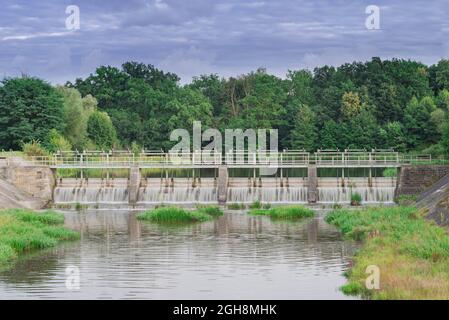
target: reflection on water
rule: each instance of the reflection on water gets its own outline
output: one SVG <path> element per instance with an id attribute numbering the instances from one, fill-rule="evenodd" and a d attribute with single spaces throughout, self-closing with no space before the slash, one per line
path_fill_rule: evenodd
<path id="1" fill-rule="evenodd" d="M 342 241 L 338 232 L 319 217 L 301 222 L 274 222 L 263 216 L 252 217 L 243 212 L 228 212 L 217 220 L 206 223 L 167 227 L 136 221 L 134 212 L 102 211 L 94 211 L 83 214 L 66 213 L 66 226 L 81 231 L 81 240 L 74 243 L 67 243 L 50 250 L 23 257 L 13 269 L 0 274 L 0 299 L 26 299 L 30 298 L 59 299 L 121 298 L 174 299 L 333 299 L 346 298 L 337 288 L 346 282 L 342 275 L 355 248 L 353 244 Z M 66 266 L 78 266 L 80 270 L 80 290 L 67 290 L 65 284 L 66 279 L 65 270 Z"/>

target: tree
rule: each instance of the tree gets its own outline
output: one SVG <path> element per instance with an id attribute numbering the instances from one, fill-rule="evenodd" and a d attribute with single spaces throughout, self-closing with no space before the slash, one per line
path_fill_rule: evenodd
<path id="1" fill-rule="evenodd" d="M 91 113 L 95 110 L 95 104 L 96 100 L 90 95 L 83 99 L 79 91 L 73 88 L 59 87 L 58 90 L 64 98 L 64 120 L 66 125 L 63 134 L 74 148 L 81 150 L 85 147 L 87 140 L 87 122 Z"/>
<path id="2" fill-rule="evenodd" d="M 301 105 L 297 113 L 294 118 L 294 127 L 290 133 L 290 137 L 291 141 L 290 144 L 292 149 L 304 149 L 308 151 L 313 151 L 315 150 L 317 135 L 315 121 L 315 115 L 311 109 L 306 105 Z"/>
<path id="3" fill-rule="evenodd" d="M 116 141 L 116 133 L 112 122 L 107 113 L 99 111 L 94 111 L 90 116 L 87 123 L 87 128 L 88 136 L 92 141 L 99 149 L 106 150 L 111 148 L 115 145 Z"/>
<path id="4" fill-rule="evenodd" d="M 49 131 L 49 135 L 47 143 L 45 147 L 49 152 L 54 153 L 58 151 L 70 151 L 72 148 L 72 146 L 68 140 L 61 134 L 55 129 L 53 129 Z"/>
<path id="5" fill-rule="evenodd" d="M 45 81 L 35 78 L 13 78 L 2 80 L 0 88 L 0 144 L 1 148 L 19 150 L 23 142 L 29 142 L 33 140 L 39 141 L 43 143 L 47 141 L 49 131 L 54 128 L 61 131 L 64 129 L 63 110 L 63 99 L 58 91 Z"/>
<path id="6" fill-rule="evenodd" d="M 408 148 L 412 149 L 421 146 L 434 140 L 437 130 L 431 122 L 431 114 L 436 108 L 432 98 L 430 97 L 425 97 L 420 101 L 415 97 L 413 97 L 406 107 L 404 118 L 404 126 L 406 131 Z"/>
<path id="7" fill-rule="evenodd" d="M 361 104 L 360 99 L 357 93 L 351 92 L 347 92 L 343 94 L 342 101 L 341 111 L 343 118 L 348 119 L 349 119 L 359 114 L 361 110 Z"/>

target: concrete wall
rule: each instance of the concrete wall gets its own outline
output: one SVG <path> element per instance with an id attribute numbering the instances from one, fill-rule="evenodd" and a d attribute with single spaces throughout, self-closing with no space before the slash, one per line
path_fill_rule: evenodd
<path id="1" fill-rule="evenodd" d="M 421 165 L 417 166 L 403 166 L 400 170 L 398 181 L 398 186 L 396 196 L 403 195 L 418 195 L 433 184 L 446 175 L 449 174 L 449 165 Z"/>
<path id="2" fill-rule="evenodd" d="M 16 187 L 20 190 L 25 192 L 32 197 L 39 199 L 45 202 L 51 202 L 53 195 L 53 191 L 55 184 L 55 175 L 49 167 L 41 166 L 16 166 L 12 165 L 5 168 L 4 173 L 4 179 Z"/>

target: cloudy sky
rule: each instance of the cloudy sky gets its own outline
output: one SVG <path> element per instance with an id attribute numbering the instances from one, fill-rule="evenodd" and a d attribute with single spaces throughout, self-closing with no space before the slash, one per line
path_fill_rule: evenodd
<path id="1" fill-rule="evenodd" d="M 418 60 L 429 65 L 449 56 L 449 8 L 447 1 L 349 0 L 276 0 L 122 0 L 20 1 L 0 0 L 0 77 L 26 74 L 43 78 L 55 84 L 90 75 L 98 65 L 120 66 L 124 61 L 134 60 L 152 64 L 161 69 L 177 73 L 184 83 L 189 82 L 192 76 L 208 73 L 216 73 L 222 76 L 238 75 L 262 67 L 275 74 L 283 77 L 288 69 L 312 68 L 326 64 L 337 65 L 347 62 L 367 60 L 374 56 L 385 58 L 395 57 Z M 365 26 L 366 15 L 365 10 L 368 5 L 377 5 L 380 9 L 380 30 L 368 30 Z M 70 30 L 66 29 L 66 9 L 67 5 L 78 5 L 80 12 L 80 30 Z"/>

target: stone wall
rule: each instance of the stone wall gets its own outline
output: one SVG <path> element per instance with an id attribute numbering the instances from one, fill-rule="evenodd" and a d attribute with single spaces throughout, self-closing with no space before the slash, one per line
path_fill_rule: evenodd
<path id="1" fill-rule="evenodd" d="M 401 168 L 398 180 L 398 186 L 396 196 L 403 195 L 418 195 L 426 189 L 449 173 L 449 165 L 420 165 L 418 166 L 404 166 Z"/>

